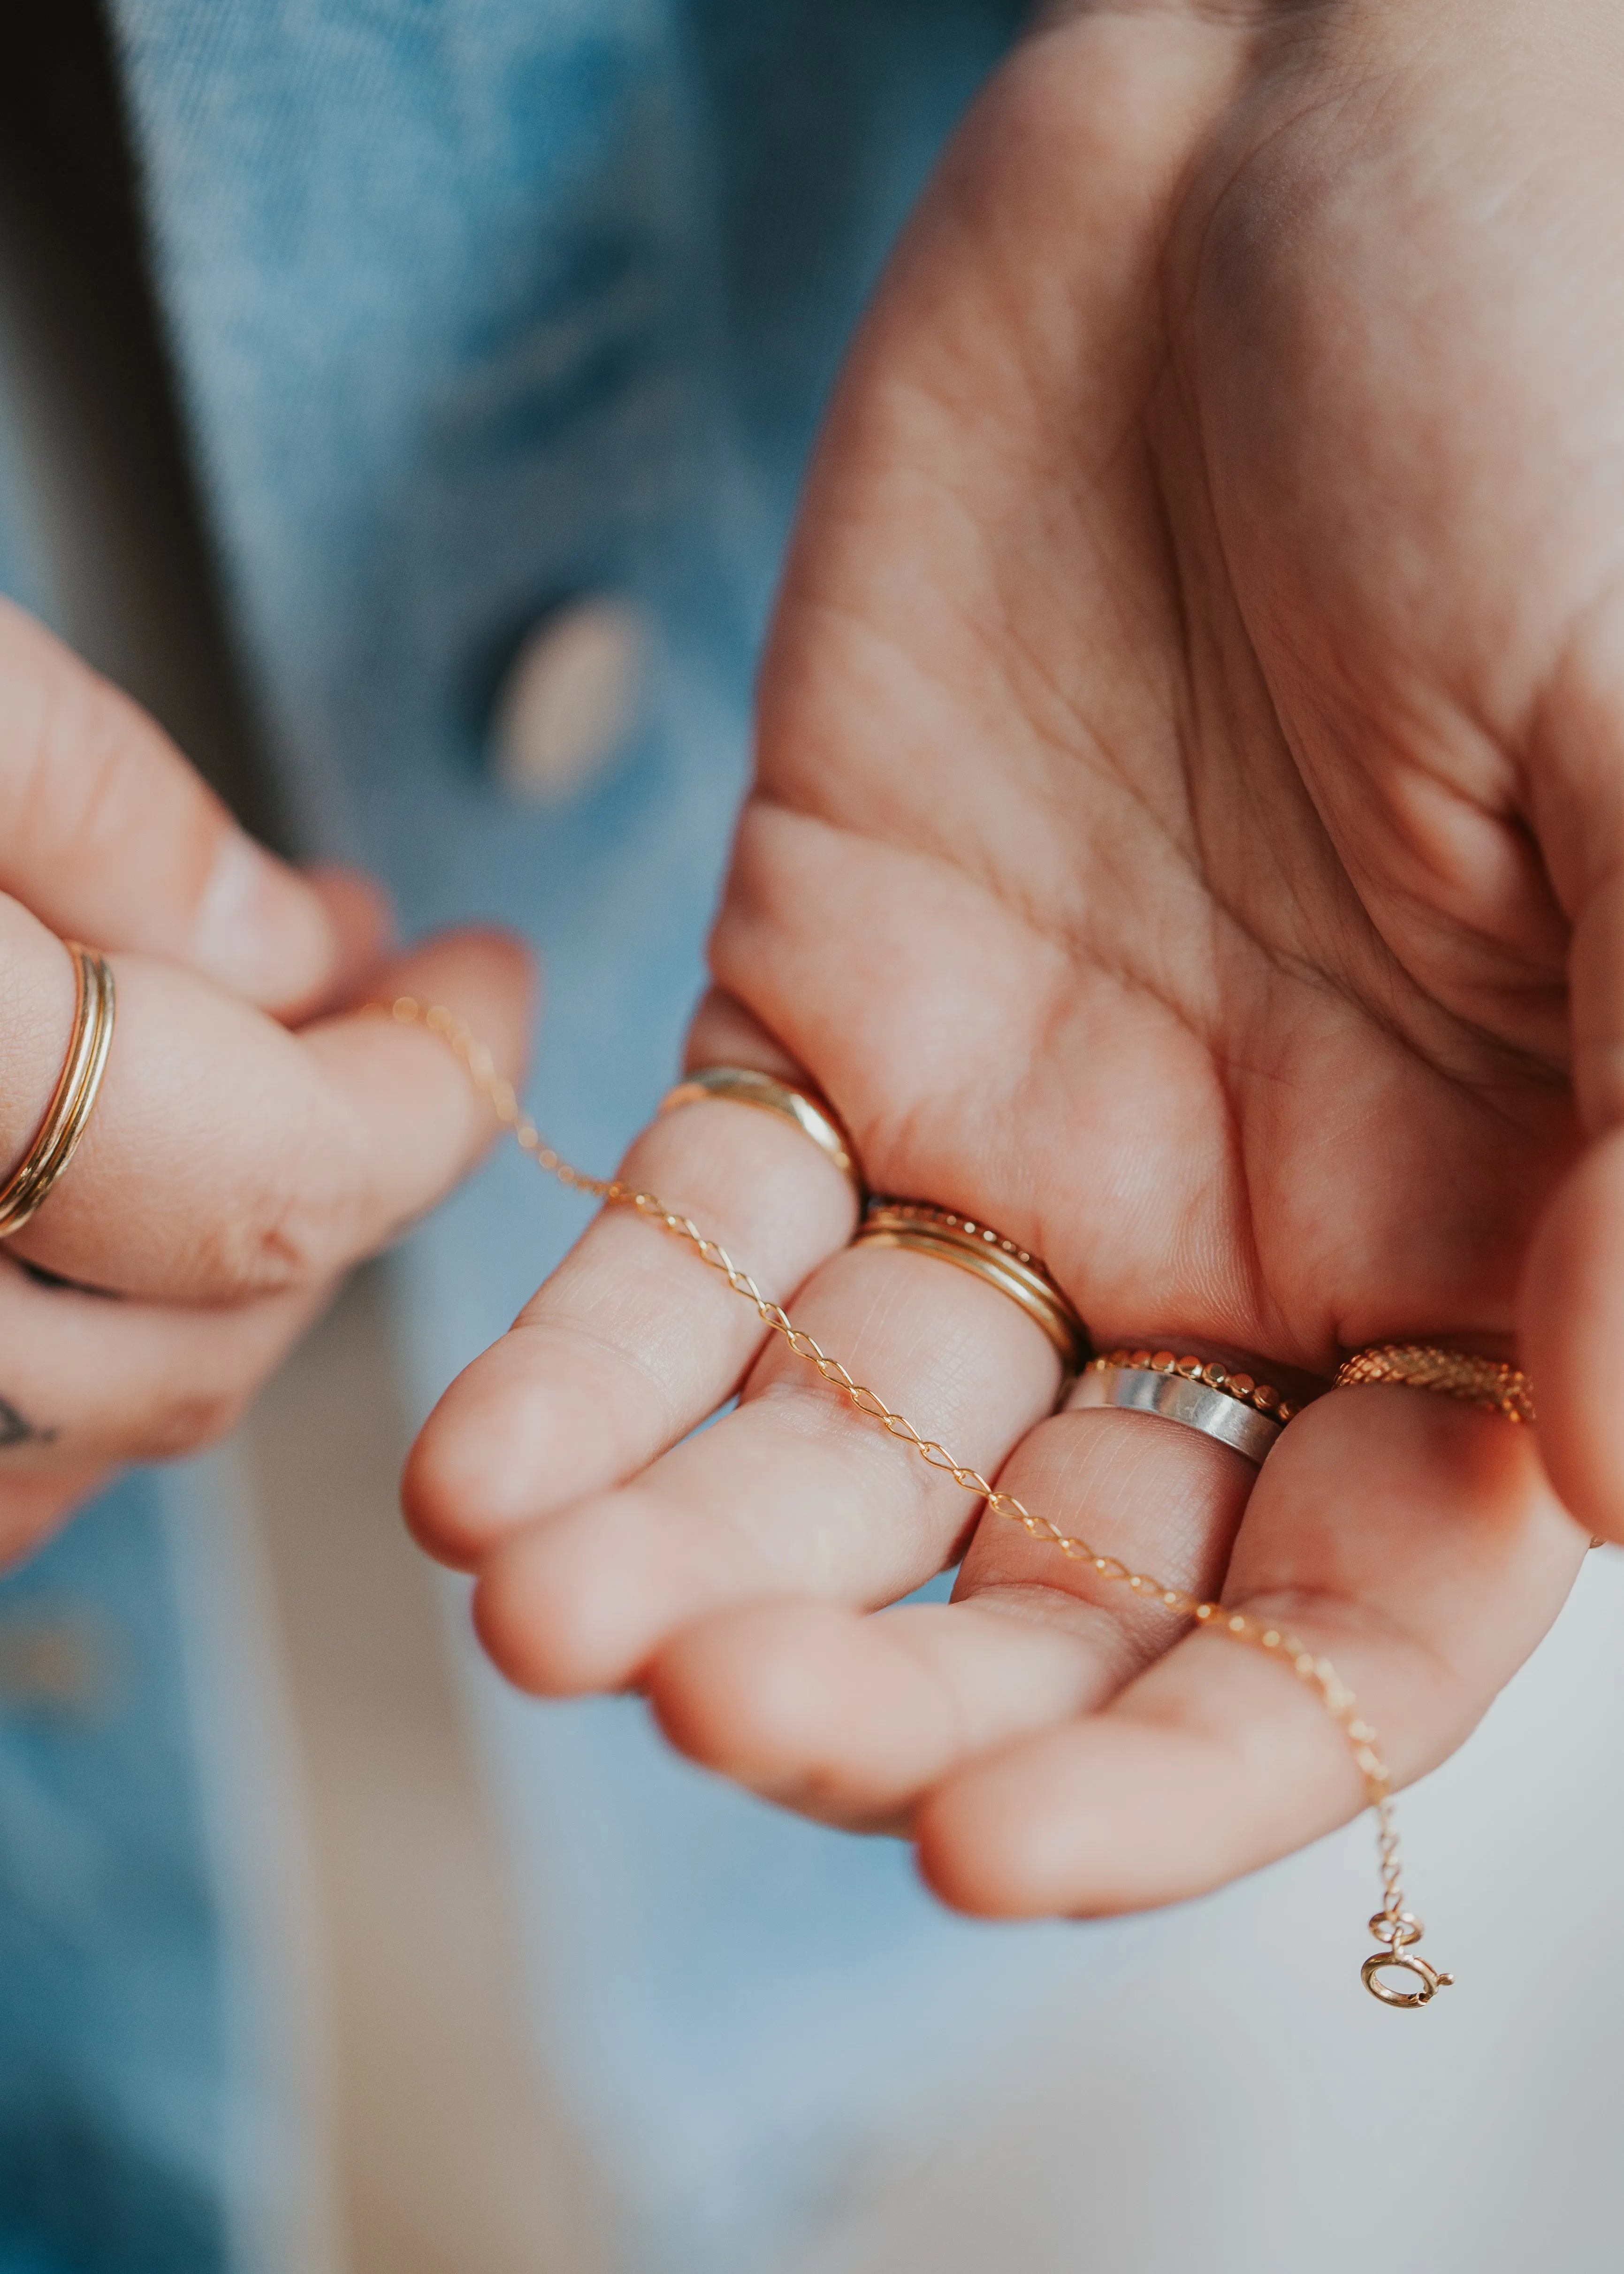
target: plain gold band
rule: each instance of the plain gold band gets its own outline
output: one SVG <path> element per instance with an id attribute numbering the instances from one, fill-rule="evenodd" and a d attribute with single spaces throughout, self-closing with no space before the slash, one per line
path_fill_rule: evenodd
<path id="1" fill-rule="evenodd" d="M 980 1277 L 1018 1305 L 1042 1330 L 1058 1352 L 1068 1374 L 1076 1373 L 1086 1359 L 1089 1345 L 1082 1319 L 1040 1261 L 986 1225 L 924 1203 L 876 1200 L 872 1201 L 853 1244 L 908 1250 L 929 1255 Z"/>
<path id="2" fill-rule="evenodd" d="M 19 1232 L 39 1210 L 73 1156 L 94 1110 L 110 1048 L 117 1010 L 112 969 L 102 956 L 74 942 L 64 942 L 76 970 L 76 1001 L 74 1022 L 65 1063 L 42 1122 L 25 1156 L 0 1190 L 0 1239 Z"/>
<path id="3" fill-rule="evenodd" d="M 1433 1346 L 1410 1344 L 1384 1344 L 1357 1351 L 1339 1369 L 1335 1386 L 1340 1389 L 1374 1383 L 1411 1387 L 1443 1395 L 1515 1423 L 1533 1425 L 1536 1419 L 1532 1384 L 1526 1374 L 1508 1362 Z"/>
<path id="4" fill-rule="evenodd" d="M 814 1141 L 847 1179 L 861 1206 L 866 1188 L 850 1138 L 826 1102 L 778 1078 L 752 1068 L 720 1065 L 695 1069 L 665 1094 L 659 1105 L 660 1113 L 710 1097 L 749 1105 L 773 1113 Z"/>

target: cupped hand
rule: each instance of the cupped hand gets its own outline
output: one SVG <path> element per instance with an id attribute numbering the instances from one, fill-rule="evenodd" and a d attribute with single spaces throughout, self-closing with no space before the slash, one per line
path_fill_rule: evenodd
<path id="1" fill-rule="evenodd" d="M 358 877 L 303 878 L 244 838 L 151 721 L 23 614 L 0 602 L 0 941 L 8 1013 L 0 1043 L 0 1157 L 20 1160 L 46 1112 L 66 1053 L 74 1010 L 74 969 L 61 939 L 74 937 L 109 953 L 118 1003 L 111 1053 L 86 1138 L 36 1216 L 0 1250 L 0 1557 L 21 1552 L 116 1464 L 193 1450 L 223 1433 L 348 1266 L 435 1201 L 489 1141 L 488 1120 L 434 1042 L 353 1006 L 361 994 L 418 989 L 457 1002 L 511 1064 L 520 1053 L 528 987 L 522 959 L 510 942 L 485 933 L 444 938 L 378 971 L 384 915 L 375 893 Z"/>
<path id="2" fill-rule="evenodd" d="M 815 469 L 762 687 L 760 750 L 688 1058 L 805 1070 L 852 1127 L 872 1186 L 960 1209 L 1045 1255 L 1097 1341 L 1193 1350 L 1312 1392 L 1351 1348 L 1401 1337 L 1524 1357 L 1538 1384 L 1539 1435 L 1411 1389 L 1339 1390 L 1308 1404 L 1258 1474 L 1215 1442 L 1143 1415 L 1054 1407 L 1059 1363 L 1037 1329 L 995 1290 L 925 1256 L 847 1247 L 853 1202 L 834 1168 L 792 1129 L 722 1101 L 683 1106 L 643 1135 L 623 1171 L 710 1231 L 887 1405 L 1101 1552 L 1294 1627 L 1356 1690 L 1401 1782 L 1455 1747 L 1555 1615 L 1593 1531 L 1624 1537 L 1624 1436 L 1613 1423 L 1624 1334 L 1624 665 L 1618 557 L 1624 544 L 1624 314 L 1610 281 L 1624 205 L 1624 49 L 1605 7 L 1381 3 L 1268 9 L 1090 8 L 1035 35 L 980 103 L 913 224 L 852 358 Z M 1101 1911 L 1185 1896 L 1290 1849 L 1357 1808 L 1362 1781 L 1331 1719 L 1274 1663 L 1185 1625 L 989 1514 L 828 1389 L 679 1244 L 612 1209 L 439 1410 L 408 1472 L 408 1512 L 431 1547 L 478 1571 L 477 1617 L 498 1663 L 541 1692 L 643 1683 L 677 1743 L 759 1790 L 839 1823 L 912 1826 L 937 1887 L 985 1911 Z M 960 1556 L 953 1603 L 883 1608 Z"/>

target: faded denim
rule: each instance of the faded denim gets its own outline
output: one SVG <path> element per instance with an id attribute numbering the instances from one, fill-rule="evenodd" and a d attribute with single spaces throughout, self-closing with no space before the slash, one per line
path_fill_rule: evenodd
<path id="1" fill-rule="evenodd" d="M 1019 25 L 1015 0 L 113 0 L 147 184 L 155 261 L 235 622 L 307 845 L 380 869 L 410 930 L 471 916 L 517 925 L 545 955 L 549 998 L 534 1096 L 548 1126 L 577 1159 L 610 1163 L 669 1079 L 744 768 L 752 672 L 802 465 L 839 351 L 897 225 L 947 129 Z M 929 1904 L 897 1845 L 858 1842 L 780 1817 L 672 1759 L 627 1700 L 542 1708 L 505 1691 L 469 1648 L 468 1687 L 508 1824 L 533 1957 L 537 2046 L 619 2206 L 625 2267 L 640 2274 L 771 2274 L 872 2177 L 872 2157 L 970 2078 L 1003 2028 L 1041 1997 L 1051 1933 L 974 1928 Z M 562 809 L 518 808 L 487 780 L 484 748 L 490 695 L 524 630 L 560 599 L 603 590 L 636 599 L 660 627 L 650 723 L 611 774 Z M 499 1157 L 412 1246 L 408 1319 L 420 1402 L 497 1333 L 581 1225 L 579 1205 Z M 206 1906 L 193 1910 L 196 2029 L 176 2036 L 202 2106 L 216 2058 L 201 1992 L 214 1948 Z M 206 2219 L 166 2274 L 213 2274 L 222 2246 Z M 62 1767 L 62 1797 L 100 1841 L 96 1778 Z M 69 1538 L 122 1570 L 108 1506 Z M 127 2263 L 64 2247 L 41 2274 L 109 2274 Z M 135 2033 L 108 2050 L 136 2096 L 151 2047 Z M 47 1983 L 27 2023 L 41 2043 L 56 2024 Z M 207 2125 L 192 2125 L 192 2169 L 207 2166 Z M 180 1885 L 190 1834 L 177 1823 L 171 1869 Z"/>

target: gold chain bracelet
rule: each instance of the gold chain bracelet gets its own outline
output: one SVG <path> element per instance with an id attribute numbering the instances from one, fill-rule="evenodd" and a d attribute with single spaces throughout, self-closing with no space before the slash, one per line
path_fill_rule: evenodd
<path id="1" fill-rule="evenodd" d="M 1378 1736 L 1327 1657 L 1309 1650 L 1284 1627 L 1258 1620 L 1157 1580 L 1064 1532 L 925 1437 L 801 1329 L 735 1264 L 722 1246 L 650 1192 L 583 1173 L 547 1144 L 485 1046 L 455 1012 L 404 995 L 379 1008 L 402 1025 L 421 1024 L 445 1041 L 520 1148 L 564 1186 L 613 1205 L 623 1205 L 692 1247 L 697 1257 L 754 1307 L 762 1323 L 867 1417 L 988 1508 L 1098 1576 L 1214 1631 L 1275 1656 L 1315 1694 L 1348 1740 L 1376 1818 L 1382 1900 L 1368 1927 L 1378 1946 L 1360 1968 L 1364 1984 L 1381 2003 L 1403 2009 L 1422 2007 L 1454 1979 L 1416 1954 L 1423 1924 L 1403 1907 L 1401 1864 L 1389 1776 Z M 1414 1990 L 1396 1990 L 1382 1978 L 1384 1971 L 1402 1970 L 1417 1983 Z"/>

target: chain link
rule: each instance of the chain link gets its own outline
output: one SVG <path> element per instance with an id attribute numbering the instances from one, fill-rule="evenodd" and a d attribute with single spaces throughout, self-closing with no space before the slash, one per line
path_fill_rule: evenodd
<path id="1" fill-rule="evenodd" d="M 1346 1737 L 1376 1818 L 1382 1901 L 1370 1930 L 1382 1947 L 1371 1964 L 1419 1940 L 1419 1924 L 1405 1909 L 1389 1774 L 1376 1732 L 1327 1658 L 1309 1649 L 1284 1626 L 1230 1610 L 1139 1571 L 1059 1527 L 959 1461 L 936 1440 L 927 1438 L 790 1318 L 716 1242 L 654 1194 L 614 1179 L 595 1178 L 575 1168 L 544 1139 L 486 1047 L 455 1012 L 403 995 L 380 1008 L 402 1025 L 421 1024 L 443 1039 L 464 1065 L 472 1083 L 524 1152 L 567 1188 L 634 1211 L 686 1245 L 755 1309 L 761 1321 L 855 1408 L 995 1513 L 1096 1575 L 1201 1626 L 1277 1658 L 1316 1696 Z M 1425 2004 L 1432 1992 L 1400 1999 L 1372 1985 L 1367 1970 L 1365 1982 L 1386 2004 Z"/>

